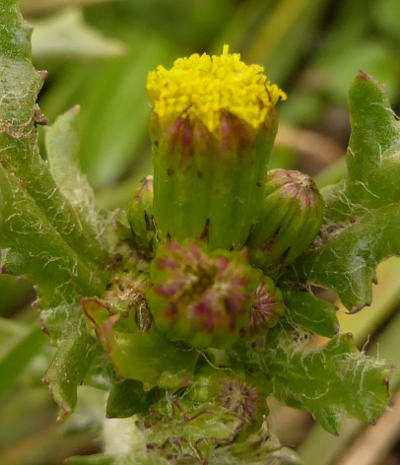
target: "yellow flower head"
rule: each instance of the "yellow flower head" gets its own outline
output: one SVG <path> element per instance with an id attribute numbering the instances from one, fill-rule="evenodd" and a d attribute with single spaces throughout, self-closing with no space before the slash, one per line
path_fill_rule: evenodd
<path id="1" fill-rule="evenodd" d="M 275 105 L 279 99 L 286 100 L 286 94 L 274 84 L 270 83 L 264 73 L 263 67 L 256 65 L 246 65 L 240 58 L 240 54 L 234 53 L 229 53 L 229 46 L 224 44 L 222 56 L 214 56 L 194 54 L 187 58 L 176 59 L 172 68 L 168 70 L 159 65 L 156 70 L 149 73 L 147 83 L 147 89 L 153 104 L 154 111 L 158 117 L 161 127 L 165 129 L 180 117 L 187 118 L 191 121 L 198 120 L 202 121 L 209 131 L 219 133 L 221 116 L 223 112 L 233 114 L 256 130 L 263 124 L 269 112 Z"/>

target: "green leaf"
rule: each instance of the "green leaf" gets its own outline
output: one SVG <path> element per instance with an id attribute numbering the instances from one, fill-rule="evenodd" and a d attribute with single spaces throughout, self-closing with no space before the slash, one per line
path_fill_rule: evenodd
<path id="1" fill-rule="evenodd" d="M 310 293 L 304 292 L 298 292 L 288 289 L 282 289 L 285 304 L 288 308 L 285 315 L 288 320 L 295 325 L 299 325 L 316 333 L 322 336 L 329 337 L 333 337 L 339 330 L 339 323 L 336 316 L 337 308 L 332 304 L 316 297 Z"/>
<path id="2" fill-rule="evenodd" d="M 400 172 L 400 123 L 393 112 L 385 89 L 373 79 L 364 73 L 360 72 L 350 89 L 349 98 L 349 105 L 352 130 L 348 151 L 347 160 L 349 179 L 361 185 L 361 192 L 370 201 L 375 206 L 380 206 L 391 202 L 400 200 L 400 190 L 398 179 Z M 360 189 L 356 189 L 352 197 L 357 193 Z M 353 199 L 359 202 L 358 198 Z"/>
<path id="3" fill-rule="evenodd" d="M 350 310 L 357 310 L 370 303 L 372 296 L 372 283 L 375 279 L 376 267 L 382 260 L 390 256 L 400 254 L 400 237 L 398 233 L 400 226 L 400 204 L 394 204 L 374 210 L 369 211 L 358 221 L 352 226 L 345 228 L 341 234 L 329 240 L 320 247 L 303 256 L 297 267 L 301 274 L 311 281 L 336 290 L 343 304 Z"/>
<path id="4" fill-rule="evenodd" d="M 61 409 L 60 415 L 60 419 L 64 419 L 72 413 L 77 401 L 77 388 L 82 382 L 89 368 L 91 361 L 95 354 L 98 345 L 93 337 L 86 332 L 84 328 L 77 328 L 76 332 L 59 344 L 56 354 L 48 369 L 44 380 L 47 385 L 54 399 Z"/>
<path id="5" fill-rule="evenodd" d="M 0 33 L 0 97 L 2 104 L 0 110 L 0 164 L 26 192 L 37 205 L 41 212 L 41 216 L 45 216 L 68 244 L 82 256 L 99 265 L 98 249 L 92 244 L 91 238 L 84 233 L 73 207 L 58 189 L 44 161 L 40 156 L 37 144 L 37 138 L 36 123 L 43 124 L 43 117 L 35 104 L 38 94 L 43 82 L 43 74 L 36 72 L 30 61 L 30 37 L 31 29 L 24 23 L 14 0 L 2 0 L 0 4 L 0 19 L 2 26 Z"/>
<path id="6" fill-rule="evenodd" d="M 0 22 L 2 26 L 0 30 L 0 94 L 1 98 L 0 115 L 0 133 L 5 133 L 16 138 L 29 131 L 33 122 L 34 110 L 37 95 L 43 83 L 43 76 L 34 69 L 30 61 L 30 37 L 33 30 L 23 20 L 18 8 L 18 2 L 14 0 L 0 0 Z"/>
<path id="7" fill-rule="evenodd" d="M 390 371 L 384 362 L 368 357 L 357 349 L 350 334 L 336 335 L 325 347 L 309 350 L 305 348 L 306 338 L 301 344 L 302 333 L 283 327 L 271 330 L 268 334 L 265 347 L 253 349 L 244 356 L 237 352 L 233 354 L 235 358 L 241 358 L 250 370 L 256 373 L 262 373 L 269 378 L 274 396 L 291 407 L 308 410 L 321 425 L 330 433 L 337 433 L 341 419 L 345 416 L 349 415 L 367 422 L 374 422 L 388 405 L 388 397 L 387 378 Z"/>
<path id="8" fill-rule="evenodd" d="M 39 293 L 42 299 L 42 304 L 51 306 L 57 305 L 64 301 L 70 301 L 74 299 L 76 294 L 90 296 L 102 291 L 104 284 L 102 277 L 93 272 L 92 267 L 83 262 L 73 249 L 65 242 L 56 229 L 52 226 L 43 212 L 26 192 L 14 176 L 9 175 L 0 164 L 0 237 L 0 247 L 6 249 L 2 255 L 2 265 L 10 272 L 19 275 L 23 274 L 28 277 L 30 281 L 39 285 Z"/>
<path id="9" fill-rule="evenodd" d="M 85 314 L 96 332 L 97 337 L 107 352 L 118 374 L 122 377 L 143 382 L 144 387 L 147 390 L 157 386 L 164 389 L 174 389 L 187 385 L 191 379 L 198 356 L 196 351 L 178 346 L 171 342 L 162 334 L 157 332 L 153 325 L 149 330 L 143 331 L 137 327 L 135 310 L 131 309 L 128 313 L 124 313 L 120 310 L 117 314 L 112 314 L 106 305 L 96 299 L 83 299 L 83 305 Z"/>
<path id="10" fill-rule="evenodd" d="M 46 338 L 42 331 L 35 325 L 30 329 L 22 328 L 18 328 L 18 333 L 22 332 L 22 334 L 17 334 L 12 337 L 7 338 L 7 350 L 0 352 L 0 398 L 12 388 L 18 376 L 23 372 L 25 368 L 46 342 Z M 1 319 L 0 322 L 0 332 L 6 321 Z M 1 334 L 3 340 L 5 334 Z"/>
<path id="11" fill-rule="evenodd" d="M 352 131 L 347 157 L 348 176 L 345 180 L 322 191 L 326 205 L 325 216 L 325 224 L 322 229 L 321 236 L 313 245 L 312 249 L 301 257 L 296 265 L 297 277 L 335 290 L 343 303 L 349 310 L 357 310 L 370 303 L 376 266 L 387 257 L 400 254 L 400 244 L 398 236 L 400 205 L 400 124 L 390 107 L 385 90 L 375 81 L 361 71 L 351 86 L 349 99 Z"/>
<path id="12" fill-rule="evenodd" d="M 73 208 L 80 226 L 90 240 L 92 247 L 97 249 L 97 257 L 99 261 L 105 261 L 107 257 L 106 249 L 111 247 L 105 242 L 106 230 L 111 224 L 111 219 L 104 215 L 100 215 L 96 207 L 94 193 L 85 176 L 80 172 L 79 161 L 79 137 L 77 128 L 79 111 L 78 105 L 59 117 L 53 125 L 45 128 L 45 142 L 50 171 L 60 191 Z"/>
<path id="13" fill-rule="evenodd" d="M 367 209 L 382 207 L 391 203 L 400 201 L 400 189 L 398 181 L 400 174 L 400 123 L 391 108 L 386 91 L 379 83 L 365 73 L 360 71 L 358 75 L 352 84 L 349 94 L 349 103 L 350 117 L 352 130 L 346 159 L 348 170 L 348 175 L 346 179 L 337 185 L 331 186 L 323 190 L 326 206 L 326 221 L 348 221 L 364 215 Z"/>
<path id="14" fill-rule="evenodd" d="M 32 39 L 33 56 L 35 60 L 39 60 L 46 61 L 53 58 L 58 60 L 73 59 L 104 58 L 118 56 L 123 54 L 125 50 L 124 45 L 118 41 L 104 36 L 98 31 L 85 23 L 82 12 L 78 9 L 70 7 L 43 20 L 34 22 L 35 30 Z"/>
<path id="15" fill-rule="evenodd" d="M 74 301 L 71 303 L 63 303 L 57 306 L 43 309 L 40 313 L 40 318 L 44 329 L 54 344 L 69 337 L 79 329 L 85 326 L 83 322 L 82 308 L 80 302 Z"/>
<path id="16" fill-rule="evenodd" d="M 113 386 L 110 392 L 108 399 L 106 412 L 108 418 L 124 418 L 129 417 L 137 413 L 146 413 L 151 405 L 158 399 L 162 391 L 156 388 L 149 391 L 144 391 L 142 382 L 128 379 L 126 380 L 118 380 Z"/>

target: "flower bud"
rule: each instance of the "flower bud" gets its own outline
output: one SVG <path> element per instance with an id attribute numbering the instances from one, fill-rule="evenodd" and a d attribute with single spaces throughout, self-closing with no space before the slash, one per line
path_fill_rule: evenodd
<path id="1" fill-rule="evenodd" d="M 207 240 L 209 249 L 239 247 L 247 240 L 253 220 L 258 215 L 264 192 L 267 163 L 277 128 L 275 105 L 280 98 L 285 99 L 286 95 L 276 86 L 269 83 L 260 66 L 254 65 L 249 66 L 242 62 L 239 54 L 229 54 L 227 45 L 221 56 L 193 55 L 188 58 L 176 60 L 172 68 L 167 70 L 161 66 L 149 74 L 147 88 L 153 104 L 151 123 L 151 133 L 153 148 L 154 180 L 154 214 L 157 226 L 163 236 L 181 241 L 187 238 Z"/>
<path id="2" fill-rule="evenodd" d="M 188 464 L 229 463 L 247 463 L 244 459 L 249 458 L 249 463 L 261 463 L 258 459 L 261 444 L 260 427 L 268 410 L 265 391 L 249 383 L 243 375 L 221 370 L 217 371 L 203 366 L 182 395 L 170 394 L 162 397 L 152 406 L 148 413 L 135 417 L 135 423 L 141 433 L 141 440 L 145 443 L 146 454 L 150 459 L 149 463 L 160 463 L 160 456 L 165 460 L 161 463 Z M 231 444 L 236 448 L 240 443 L 237 461 L 232 454 Z M 248 444 L 244 440 L 257 431 L 257 436 Z M 219 458 L 215 457 L 219 451 Z M 256 461 L 250 459 L 255 457 Z"/>
<path id="3" fill-rule="evenodd" d="M 129 216 L 129 220 L 135 243 L 135 247 L 141 252 L 148 253 L 153 250 L 155 238 L 155 229 L 153 221 L 153 176 L 148 176 L 141 181 L 137 189 L 135 190 L 133 199 L 130 205 L 128 214 Z"/>
<path id="4" fill-rule="evenodd" d="M 252 263 L 267 271 L 275 267 L 293 262 L 313 241 L 321 228 L 323 212 L 323 200 L 313 180 L 308 176 L 298 171 L 276 169 L 269 172 L 266 185 L 266 192 L 261 213 L 252 230 L 248 244 Z"/>
<path id="5" fill-rule="evenodd" d="M 278 288 L 276 288 L 271 278 L 263 276 L 256 289 L 253 295 L 253 302 L 250 314 L 249 322 L 246 328 L 244 328 L 244 333 L 252 336 L 264 333 L 270 328 L 276 325 L 284 312 L 284 304 L 281 292 Z"/>
<path id="6" fill-rule="evenodd" d="M 245 376 L 221 370 L 216 370 L 208 366 L 204 367 L 196 374 L 188 392 L 188 398 L 196 403 L 209 408 L 213 407 L 221 407 L 231 412 L 239 417 L 242 421 L 241 430 L 249 432 L 249 427 L 253 428 L 260 425 L 263 419 L 263 415 L 268 412 L 268 408 L 265 393 L 260 391 L 258 387 L 249 383 Z"/>
<path id="7" fill-rule="evenodd" d="M 151 275 L 154 286 L 147 295 L 149 304 L 157 329 L 166 334 L 168 338 L 174 341 L 183 341 L 192 346 L 200 348 L 215 347 L 228 347 L 237 340 L 240 329 L 247 324 L 254 291 L 258 282 L 259 272 L 251 268 L 242 253 L 229 253 L 225 251 L 215 251 L 209 254 L 205 253 L 197 243 L 192 243 L 182 246 L 175 242 L 169 242 L 159 248 L 151 266 Z"/>

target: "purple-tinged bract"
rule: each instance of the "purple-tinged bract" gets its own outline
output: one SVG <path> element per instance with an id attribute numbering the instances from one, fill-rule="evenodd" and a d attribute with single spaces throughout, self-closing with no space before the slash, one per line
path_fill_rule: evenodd
<path id="1" fill-rule="evenodd" d="M 247 323 L 255 289 L 259 278 L 259 272 L 252 269 L 248 264 L 244 253 L 231 253 L 224 251 L 205 252 L 199 244 L 191 242 L 183 246 L 175 242 L 168 242 L 158 250 L 151 267 L 151 274 L 154 285 L 148 294 L 149 305 L 155 320 L 156 327 L 171 339 L 177 341 L 183 341 L 192 346 L 201 348 L 212 347 L 228 347 L 237 340 L 239 332 Z"/>
<path id="2" fill-rule="evenodd" d="M 253 227 L 248 244 L 252 263 L 268 272 L 283 265 L 291 263 L 304 251 L 309 247 L 321 228 L 323 212 L 323 200 L 313 180 L 307 175 L 298 171 L 277 169 L 269 172 L 265 189 L 266 193 L 261 214 Z"/>

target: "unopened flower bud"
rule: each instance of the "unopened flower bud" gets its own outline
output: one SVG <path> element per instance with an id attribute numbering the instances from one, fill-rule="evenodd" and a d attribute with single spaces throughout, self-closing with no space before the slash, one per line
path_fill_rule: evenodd
<path id="1" fill-rule="evenodd" d="M 259 461 L 260 447 L 266 438 L 266 435 L 261 438 L 260 427 L 268 410 L 266 399 L 268 393 L 251 383 L 241 374 L 221 370 L 217 371 L 208 367 L 202 367 L 182 395 L 170 393 L 162 397 L 152 405 L 148 413 L 135 417 L 135 424 L 142 433 L 141 438 L 145 443 L 147 463 L 202 464 L 221 463 L 268 463 L 264 460 Z M 245 443 L 251 433 L 256 433 L 258 437 L 252 436 L 252 442 Z M 237 456 L 232 455 L 232 445 L 237 451 Z"/>
<path id="2" fill-rule="evenodd" d="M 134 196 L 129 208 L 129 220 L 134 239 L 135 245 L 138 250 L 147 253 L 153 251 L 155 236 L 155 229 L 153 221 L 153 176 L 148 176 L 141 181 L 138 187 L 134 192 Z"/>
<path id="3" fill-rule="evenodd" d="M 262 212 L 252 230 L 248 244 L 252 263 L 266 270 L 293 262 L 313 241 L 321 228 L 323 212 L 323 199 L 314 182 L 309 176 L 298 171 L 276 169 L 269 172 L 266 185 L 266 193 L 262 208 Z"/>
<path id="4" fill-rule="evenodd" d="M 208 243 L 209 249 L 239 247 L 247 240 L 253 220 L 258 215 L 264 192 L 267 163 L 277 128 L 275 106 L 279 99 L 285 99 L 286 95 L 276 86 L 269 83 L 260 66 L 254 65 L 249 66 L 242 62 L 239 54 L 230 54 L 226 45 L 221 56 L 193 55 L 188 58 L 178 59 L 169 71 L 161 66 L 149 74 L 147 88 L 153 104 L 151 132 L 153 146 L 154 182 L 154 213 L 157 226 L 164 236 L 181 241 L 187 238 L 195 239 L 204 238 Z"/>
<path id="5" fill-rule="evenodd" d="M 221 370 L 218 371 L 207 366 L 202 368 L 196 375 L 188 393 L 188 398 L 193 401 L 201 405 L 208 406 L 222 407 L 236 415 L 242 420 L 241 432 L 249 432 L 249 428 L 259 426 L 268 410 L 265 393 L 261 392 L 259 388 L 251 384 L 244 376 Z"/>
<path id="6" fill-rule="evenodd" d="M 250 314 L 249 322 L 246 328 L 244 328 L 244 333 L 252 336 L 264 333 L 270 328 L 276 325 L 284 312 L 284 304 L 281 292 L 278 288 L 276 288 L 271 278 L 263 276 L 256 289 L 253 295 L 253 302 Z"/>
<path id="7" fill-rule="evenodd" d="M 213 347 L 228 347 L 237 340 L 240 329 L 247 324 L 254 291 L 258 283 L 259 273 L 248 265 L 247 260 L 242 253 L 229 253 L 225 251 L 214 251 L 208 255 L 196 242 L 182 246 L 175 242 L 169 242 L 159 248 L 151 266 L 151 275 L 154 286 L 148 293 L 148 301 L 158 330 L 166 334 L 169 339 L 176 341 L 183 341 L 189 345 L 200 348 Z"/>

